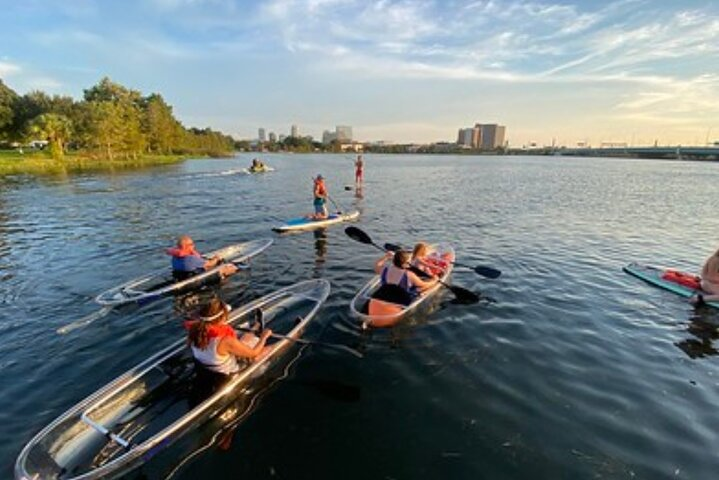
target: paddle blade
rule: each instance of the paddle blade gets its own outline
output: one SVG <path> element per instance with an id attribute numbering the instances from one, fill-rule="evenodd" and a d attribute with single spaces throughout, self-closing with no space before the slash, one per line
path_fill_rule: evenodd
<path id="1" fill-rule="evenodd" d="M 456 286 L 443 283 L 455 296 L 456 303 L 466 305 L 479 303 L 480 298 L 478 295 L 473 292 L 468 290 L 461 287 Z"/>
<path id="2" fill-rule="evenodd" d="M 501 275 L 501 271 L 490 267 L 480 265 L 475 267 L 474 270 L 476 273 L 482 276 L 493 279 L 497 278 Z"/>
<path id="3" fill-rule="evenodd" d="M 384 249 L 388 251 L 392 251 L 394 252 L 402 250 L 402 247 L 398 245 L 390 243 L 385 243 L 384 245 Z"/>
<path id="4" fill-rule="evenodd" d="M 350 226 L 345 229 L 345 233 L 352 239 L 361 243 L 367 244 L 371 244 L 373 243 L 369 235 L 362 230 L 354 226 Z"/>

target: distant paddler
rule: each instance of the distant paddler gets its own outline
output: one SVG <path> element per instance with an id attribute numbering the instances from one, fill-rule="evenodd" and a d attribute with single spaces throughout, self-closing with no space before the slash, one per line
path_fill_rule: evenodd
<path id="1" fill-rule="evenodd" d="M 690 298 L 690 302 L 696 305 L 700 305 L 705 302 L 712 302 L 719 301 L 719 250 L 718 250 L 706 260 L 703 266 L 700 276 L 700 285 L 702 290 L 708 294 L 706 295 L 700 293 Z"/>
<path id="2" fill-rule="evenodd" d="M 363 183 L 363 171 L 364 165 L 362 155 L 358 155 L 355 164 L 355 183 L 357 188 L 361 188 Z"/>
<path id="3" fill-rule="evenodd" d="M 309 217 L 315 220 L 323 220 L 328 218 L 328 213 L 326 205 L 329 194 L 328 193 L 324 178 L 321 174 L 318 174 L 313 181 L 313 204 L 315 212 Z"/>
<path id="4" fill-rule="evenodd" d="M 187 235 L 183 235 L 178 238 L 176 247 L 168 249 L 167 253 L 172 256 L 171 263 L 174 278 L 181 281 L 216 267 L 224 260 L 216 255 L 209 259 L 205 259 L 195 248 L 194 243 L 191 237 Z M 226 277 L 234 274 L 237 270 L 237 266 L 229 262 L 218 270 L 221 277 Z"/>
<path id="5" fill-rule="evenodd" d="M 250 171 L 255 172 L 265 171 L 266 167 L 263 162 L 259 160 L 255 157 L 252 161 L 252 164 L 250 168 Z"/>
<path id="6" fill-rule="evenodd" d="M 252 327 L 253 331 L 244 333 L 238 338 L 237 333 L 231 325 L 227 324 L 230 308 L 219 299 L 214 297 L 201 309 L 199 318 L 185 322 L 185 327 L 188 332 L 187 342 L 191 349 L 195 360 L 203 367 L 210 371 L 225 375 L 230 375 L 240 370 L 238 359 L 257 360 L 267 353 L 270 347 L 266 346 L 267 339 L 273 334 L 269 328 L 262 329 L 261 315 Z"/>

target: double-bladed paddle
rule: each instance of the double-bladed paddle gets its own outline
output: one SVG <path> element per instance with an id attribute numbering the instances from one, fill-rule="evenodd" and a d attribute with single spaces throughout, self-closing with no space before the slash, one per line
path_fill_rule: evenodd
<path id="1" fill-rule="evenodd" d="M 480 298 L 477 294 L 461 287 L 455 286 L 438 279 L 438 283 L 449 289 L 455 296 L 457 303 L 464 304 L 473 304 L 479 302 Z M 345 229 L 345 233 L 352 239 L 364 244 L 371 245 L 382 251 L 386 251 L 389 249 L 386 249 L 373 242 L 371 238 L 367 233 L 355 226 L 350 226 Z M 418 272 L 425 273 L 415 267 L 410 268 L 416 275 Z"/>
<path id="2" fill-rule="evenodd" d="M 491 267 L 479 265 L 477 266 L 473 266 L 457 262 L 449 262 L 457 266 L 472 269 L 478 274 L 485 277 L 492 279 L 496 279 L 501 275 L 501 271 Z M 395 244 L 389 243 L 385 243 L 384 246 L 385 250 L 394 251 L 401 250 L 404 248 Z"/>

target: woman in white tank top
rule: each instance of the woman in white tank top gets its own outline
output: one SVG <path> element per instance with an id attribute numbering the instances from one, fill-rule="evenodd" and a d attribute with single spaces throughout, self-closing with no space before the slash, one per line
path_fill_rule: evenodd
<path id="1" fill-rule="evenodd" d="M 265 346 L 267 340 L 272 334 L 271 329 L 265 329 L 258 337 L 252 333 L 245 333 L 238 339 L 235 330 L 227 324 L 229 307 L 217 298 L 213 298 L 201 310 L 199 320 L 185 322 L 188 330 L 188 343 L 192 350 L 194 358 L 209 370 L 228 375 L 237 372 L 240 368 L 237 358 L 241 358 L 253 360 L 266 353 L 269 348 Z"/>

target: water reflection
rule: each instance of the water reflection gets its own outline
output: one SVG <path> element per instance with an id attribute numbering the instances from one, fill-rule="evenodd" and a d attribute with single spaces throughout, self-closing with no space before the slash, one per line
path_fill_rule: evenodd
<path id="1" fill-rule="evenodd" d="M 699 359 L 719 354 L 712 341 L 719 339 L 719 314 L 710 307 L 701 307 L 696 310 L 694 315 L 690 318 L 687 326 L 687 330 L 692 336 L 674 344 L 685 353 L 690 359 Z"/>
<path id="2" fill-rule="evenodd" d="M 313 231 L 313 235 L 315 239 L 314 243 L 316 256 L 315 259 L 315 265 L 318 272 L 322 269 L 320 268 L 323 267 L 326 260 L 327 250 L 327 228 L 320 228 Z"/>

